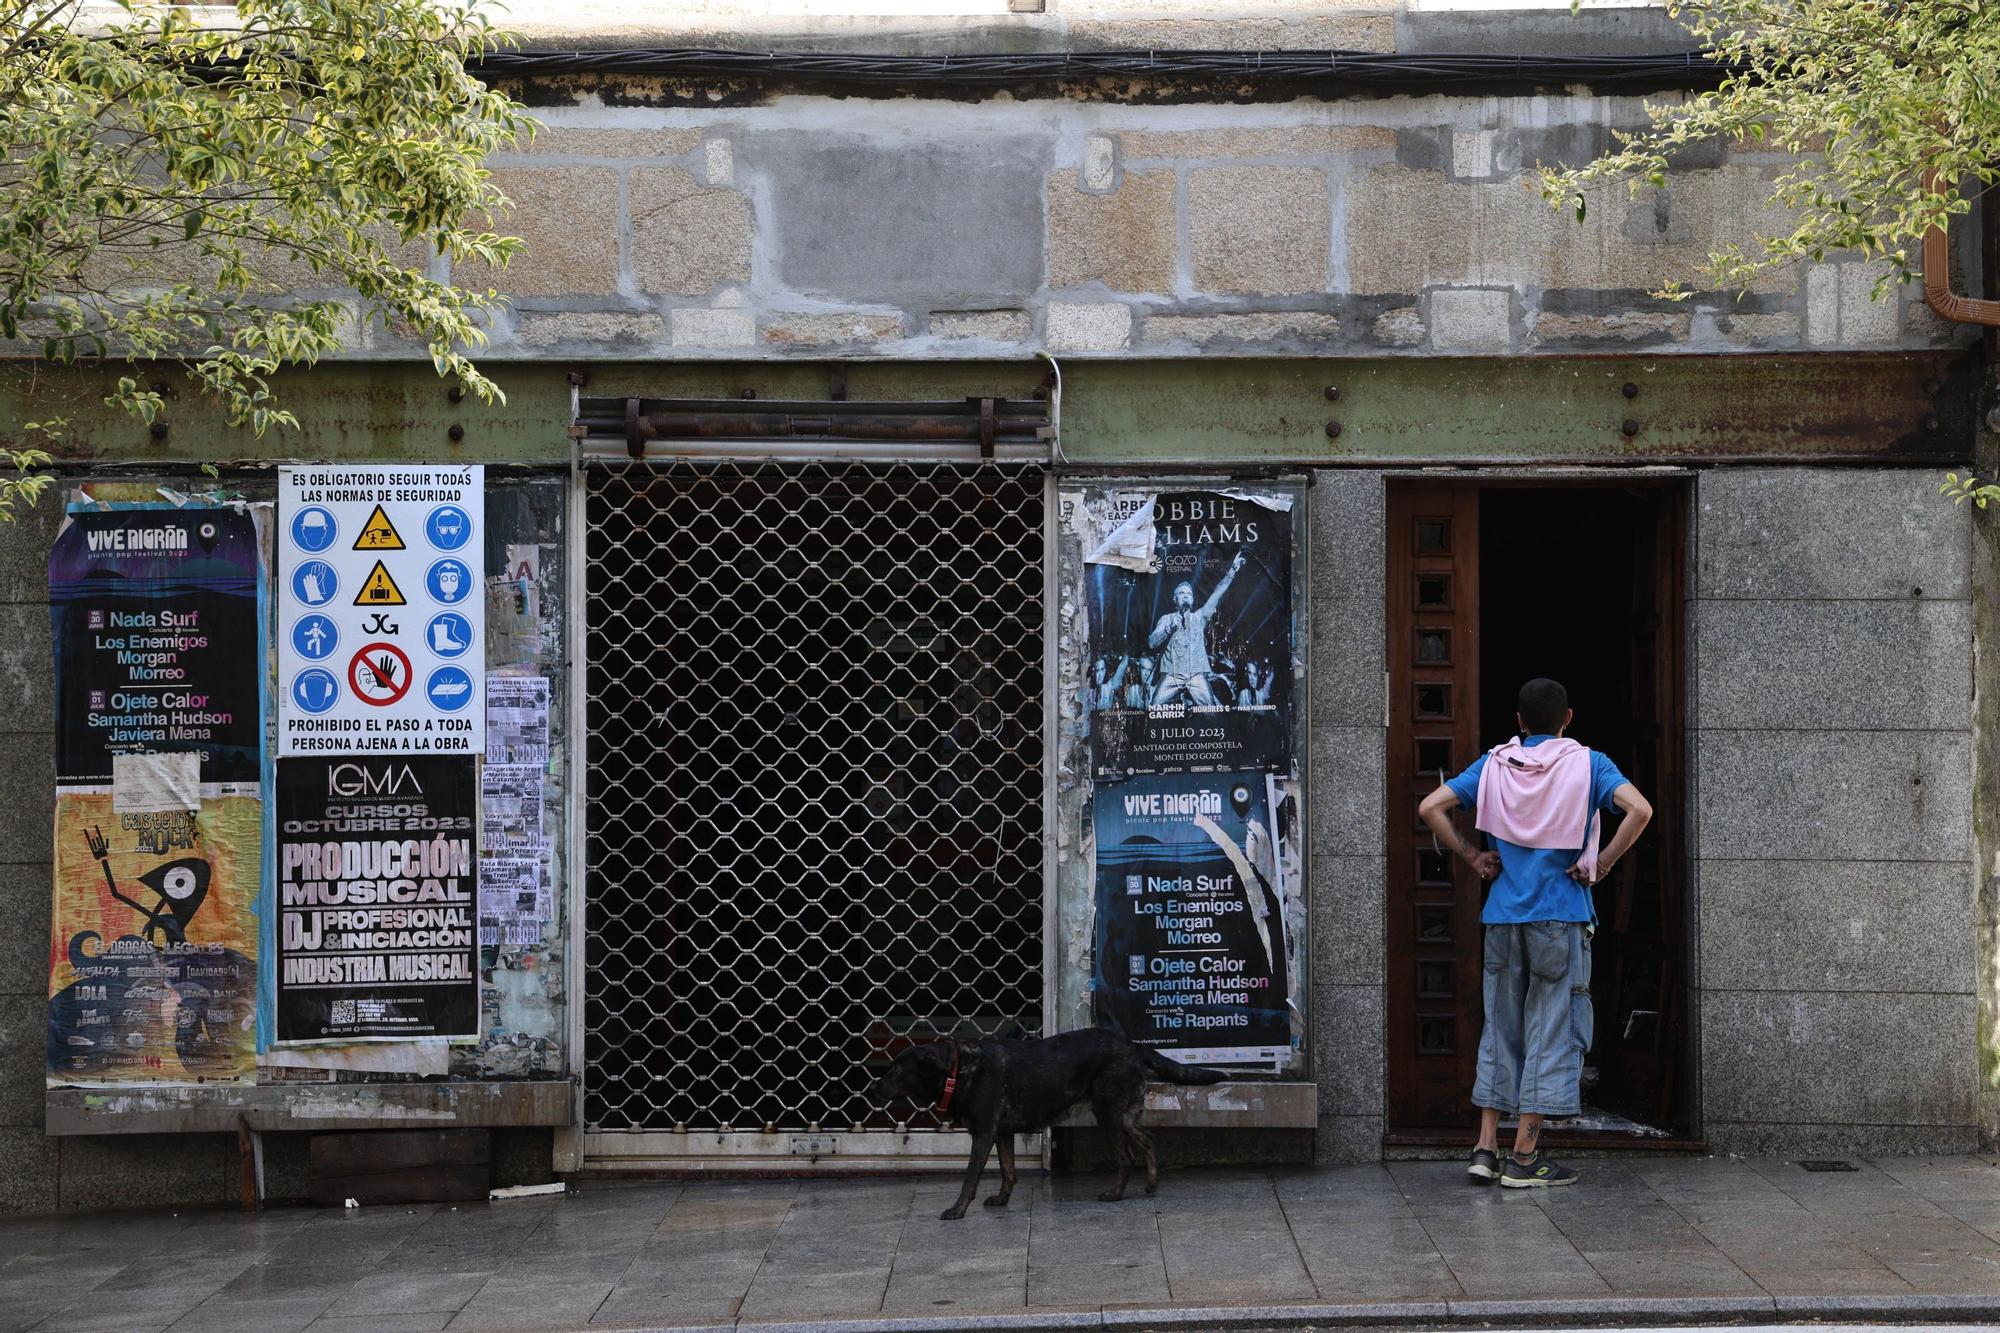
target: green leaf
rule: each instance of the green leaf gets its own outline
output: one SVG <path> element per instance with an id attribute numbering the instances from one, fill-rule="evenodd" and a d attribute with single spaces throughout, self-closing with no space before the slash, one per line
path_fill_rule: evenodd
<path id="1" fill-rule="evenodd" d="M 0 337 L 18 338 L 28 320 L 47 360 L 177 358 L 231 420 L 252 429 L 295 428 L 296 419 L 270 391 L 270 375 L 337 351 L 345 313 L 327 302 L 282 305 L 291 267 L 311 273 L 311 286 L 360 293 L 359 317 L 404 329 L 421 344 L 447 349 L 447 366 L 481 344 L 473 316 L 488 305 L 487 293 L 431 280 L 423 258 L 405 256 L 401 243 L 426 234 L 454 258 L 484 246 L 497 266 L 520 245 L 471 224 L 506 205 L 484 162 L 492 151 L 533 132 L 525 107 L 467 75 L 466 61 L 507 43 L 482 11 L 447 0 L 242 0 L 225 29 L 192 8 L 121 1 L 115 23 L 73 27 L 44 0 L 0 0 L 0 257 Z M 106 400 L 144 420 L 159 412 L 158 400 L 125 381 Z M 35 31 L 33 59 L 19 56 L 26 25 L 50 12 L 59 20 Z M 219 79 L 216 61 L 235 62 Z"/>

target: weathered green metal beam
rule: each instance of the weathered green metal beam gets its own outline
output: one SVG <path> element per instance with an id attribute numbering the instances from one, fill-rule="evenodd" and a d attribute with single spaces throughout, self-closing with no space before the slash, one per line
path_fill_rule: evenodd
<path id="1" fill-rule="evenodd" d="M 1923 352 L 1478 358 L 1427 357 L 1064 361 L 1061 429 L 1065 461 L 1085 466 L 1155 463 L 1227 465 L 1618 464 L 1743 461 L 1956 463 L 1971 458 L 1979 361 L 1968 349 Z M 16 443 L 21 421 L 66 416 L 63 457 L 80 461 L 187 463 L 282 459 L 475 461 L 559 465 L 569 460 L 570 371 L 583 369 L 592 398 L 930 401 L 972 397 L 1028 398 L 1045 384 L 1046 361 L 1002 362 L 495 363 L 486 368 L 508 393 L 506 405 L 453 400 L 427 364 L 333 363 L 280 376 L 277 387 L 301 420 L 301 431 L 254 436 L 228 427 L 176 373 L 161 375 L 174 390 L 163 439 L 101 403 L 118 372 L 0 364 L 0 443 Z"/>
<path id="2" fill-rule="evenodd" d="M 1229 464 L 1324 463 L 1355 465 L 1578 463 L 1625 464 L 1766 461 L 1949 463 L 1969 459 L 1973 450 L 1976 359 L 1968 350 L 1942 352 L 1529 358 L 1400 358 L 1167 362 L 1079 362 L 1064 366 L 1062 437 L 1066 459 L 1090 465 L 1150 461 Z"/>
<path id="3" fill-rule="evenodd" d="M 175 367 L 61 368 L 0 361 L 0 445 L 49 447 L 20 433 L 23 422 L 63 418 L 66 423 L 53 451 L 63 460 L 174 464 L 275 460 L 567 463 L 570 390 L 563 365 L 496 365 L 483 368 L 506 392 L 507 403 L 484 404 L 470 394 L 452 402 L 452 384 L 439 379 L 428 363 L 331 362 L 274 376 L 273 387 L 301 424 L 297 431 L 274 429 L 259 438 L 246 428 L 232 428 L 203 392 Z M 167 409 L 160 417 L 163 433 L 103 403 L 121 374 L 166 386 Z"/>

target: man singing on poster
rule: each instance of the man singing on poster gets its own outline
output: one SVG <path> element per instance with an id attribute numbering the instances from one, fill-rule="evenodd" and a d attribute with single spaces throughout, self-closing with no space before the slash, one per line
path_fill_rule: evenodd
<path id="1" fill-rule="evenodd" d="M 1195 608 L 1193 583 L 1181 582 L 1173 591 L 1175 610 L 1161 617 L 1149 637 L 1149 646 L 1159 651 L 1158 678 L 1151 704 L 1155 707 L 1170 703 L 1183 696 L 1194 707 L 1216 707 L 1209 681 L 1211 670 L 1206 641 L 1206 630 L 1230 584 L 1246 560 L 1241 550 L 1234 557 L 1229 568 L 1200 608 Z"/>

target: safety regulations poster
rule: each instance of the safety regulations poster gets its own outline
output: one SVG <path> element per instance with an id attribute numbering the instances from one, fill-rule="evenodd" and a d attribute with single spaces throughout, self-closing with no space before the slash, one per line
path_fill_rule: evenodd
<path id="1" fill-rule="evenodd" d="M 471 466 L 301 466 L 281 469 L 278 548 L 280 756 L 359 754 L 477 754 L 483 751 L 485 608 L 483 467 Z"/>

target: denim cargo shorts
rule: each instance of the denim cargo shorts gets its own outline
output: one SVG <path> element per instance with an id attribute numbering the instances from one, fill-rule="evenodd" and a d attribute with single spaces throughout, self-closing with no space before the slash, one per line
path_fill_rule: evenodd
<path id="1" fill-rule="evenodd" d="M 1590 991 L 1592 959 L 1590 929 L 1582 922 L 1552 922 L 1486 926 L 1485 930 L 1483 989 L 1486 1017 L 1478 1054 L 1473 1103 L 1509 1114 L 1522 1113 L 1559 1117 L 1579 1114 L 1579 1087 L 1583 1058 L 1592 1041 L 1594 1020 Z"/>

